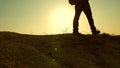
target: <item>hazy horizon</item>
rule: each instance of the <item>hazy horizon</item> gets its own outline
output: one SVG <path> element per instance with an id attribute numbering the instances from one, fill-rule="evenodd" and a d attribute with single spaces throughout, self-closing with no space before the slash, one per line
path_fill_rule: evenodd
<path id="1" fill-rule="evenodd" d="M 0 31 L 8 31 L 21 33 L 30 34 L 53 34 L 64 33 L 69 32 L 67 33 L 72 33 L 72 22 L 74 15 L 74 6 L 71 6 L 68 2 L 68 0 L 58 0 L 60 1 L 54 0 L 0 0 Z M 103 33 L 107 33 L 111 34 L 120 35 L 120 26 L 119 28 L 120 22 L 120 7 L 119 9 L 120 4 L 120 0 L 90 0 L 91 8 L 93 13 L 93 17 L 95 22 L 96 27 Z M 80 18 L 80 22 L 79 31 L 84 34 L 91 34 L 87 19 L 86 18 L 83 12 Z"/>

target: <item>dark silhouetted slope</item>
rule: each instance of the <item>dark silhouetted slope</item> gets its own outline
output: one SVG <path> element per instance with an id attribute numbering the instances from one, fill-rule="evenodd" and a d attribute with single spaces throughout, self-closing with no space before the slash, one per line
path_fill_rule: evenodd
<path id="1" fill-rule="evenodd" d="M 89 35 L 83 35 L 75 36 L 71 34 L 50 35 L 28 35 L 15 33 L 9 32 L 0 32 L 0 68 L 120 68 L 120 36 L 112 36 L 107 34 L 103 34 L 95 36 Z"/>

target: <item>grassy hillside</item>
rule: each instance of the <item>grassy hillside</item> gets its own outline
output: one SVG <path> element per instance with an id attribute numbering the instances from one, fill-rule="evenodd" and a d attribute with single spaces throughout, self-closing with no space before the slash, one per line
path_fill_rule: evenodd
<path id="1" fill-rule="evenodd" d="M 120 68 L 120 36 L 113 36 L 106 34 L 102 34 L 97 36 L 87 35 L 83 35 L 75 36 L 71 34 L 50 35 L 28 35 L 15 33 L 9 32 L 0 32 L 0 68 Z"/>

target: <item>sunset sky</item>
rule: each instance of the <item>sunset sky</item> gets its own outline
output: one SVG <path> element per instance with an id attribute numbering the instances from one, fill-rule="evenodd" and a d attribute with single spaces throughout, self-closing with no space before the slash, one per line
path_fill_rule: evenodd
<path id="1" fill-rule="evenodd" d="M 37 34 L 41 35 L 48 34 L 53 34 L 72 33 L 72 22 L 74 15 L 74 6 L 70 5 L 68 2 L 68 0 L 0 0 L 0 31 L 8 31 L 21 33 L 28 34 Z M 107 33 L 116 35 L 120 35 L 120 0 L 89 0 L 91 7 L 95 24 L 97 28 L 97 29 L 101 30 L 102 33 Z M 84 34 L 91 34 L 87 19 L 86 20 L 86 16 L 82 12 L 79 22 L 80 22 L 79 31 L 80 32 Z"/>

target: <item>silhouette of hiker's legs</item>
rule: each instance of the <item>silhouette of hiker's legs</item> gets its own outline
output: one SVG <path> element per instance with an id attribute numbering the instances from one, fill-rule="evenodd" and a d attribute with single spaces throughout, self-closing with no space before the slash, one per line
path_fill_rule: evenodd
<path id="1" fill-rule="evenodd" d="M 88 2 L 84 2 L 80 4 L 76 4 L 75 7 L 75 14 L 73 22 L 73 34 L 79 34 L 78 29 L 79 24 L 78 23 L 81 12 L 84 11 L 85 14 L 88 20 L 92 33 L 93 34 L 99 34 L 100 32 L 101 31 L 97 31 L 95 26 L 94 25 L 94 20 L 93 22 L 92 14 L 90 6 Z"/>
<path id="2" fill-rule="evenodd" d="M 82 11 L 82 10 L 79 6 L 75 6 L 75 14 L 73 22 L 73 34 L 78 34 L 79 33 L 78 31 L 79 21 L 78 23 L 80 15 Z"/>

